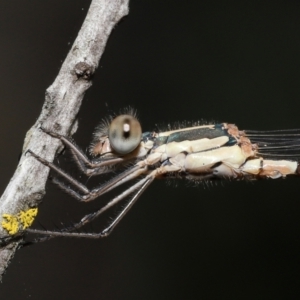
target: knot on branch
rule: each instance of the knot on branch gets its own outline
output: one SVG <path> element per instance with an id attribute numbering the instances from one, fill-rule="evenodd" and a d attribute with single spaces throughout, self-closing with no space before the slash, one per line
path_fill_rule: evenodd
<path id="1" fill-rule="evenodd" d="M 91 77 L 94 72 L 94 68 L 85 62 L 80 62 L 76 64 L 74 68 L 74 73 L 73 73 L 77 78 L 78 79 L 90 80 Z"/>

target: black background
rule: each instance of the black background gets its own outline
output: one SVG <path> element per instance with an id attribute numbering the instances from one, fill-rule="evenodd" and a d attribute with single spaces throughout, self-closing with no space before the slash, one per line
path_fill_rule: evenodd
<path id="1" fill-rule="evenodd" d="M 230 182 L 194 187 L 186 181 L 173 182 L 168 186 L 164 180 L 153 183 L 109 238 L 103 240 L 57 239 L 19 250 L 8 269 L 0 288 L 0 299 L 292 299 L 300 296 L 300 181 L 296 178 L 285 180 L 266 180 L 255 182 Z M 79 117 L 79 128 L 74 138 L 84 149 L 88 146 L 94 128 L 102 118 L 112 111 L 116 112 L 129 105 L 137 109 L 144 130 L 153 130 L 156 124 L 167 124 L 187 120 L 225 121 L 235 123 L 242 129 L 278 129 L 299 127 L 300 65 L 300 1 L 173 1 L 133 0 L 130 4 L 130 14 L 114 30 L 94 79 L 92 88 L 87 92 Z M 85 17 L 90 2 L 81 0 L 31 1 L 3 1 L 0 11 L 0 79 L 1 192 L 5 188 L 16 167 L 25 134 L 39 115 L 44 99 L 45 90 L 53 81 Z M 34 227 L 51 229 L 69 224 L 101 205 L 113 196 L 115 191 L 91 204 L 79 204 L 50 183 Z M 107 224 L 120 208 L 111 211 L 85 230 L 96 231 Z M 59 162 L 68 162 L 69 156 L 59 157 Z M 70 168 L 71 173 L 77 170 Z"/>

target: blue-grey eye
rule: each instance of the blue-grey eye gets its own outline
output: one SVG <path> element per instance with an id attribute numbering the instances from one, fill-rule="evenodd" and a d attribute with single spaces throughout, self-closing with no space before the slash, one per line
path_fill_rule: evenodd
<path id="1" fill-rule="evenodd" d="M 111 147 L 117 154 L 125 155 L 131 152 L 137 148 L 141 141 L 142 131 L 141 126 L 138 120 L 134 117 L 130 115 L 121 115 L 113 119 L 109 127 L 109 131 L 108 135 Z"/>

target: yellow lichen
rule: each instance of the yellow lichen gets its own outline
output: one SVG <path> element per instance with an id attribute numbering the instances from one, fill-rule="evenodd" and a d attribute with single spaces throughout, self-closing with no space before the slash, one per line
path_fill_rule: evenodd
<path id="1" fill-rule="evenodd" d="M 31 208 L 33 209 L 29 209 L 26 211 L 22 211 L 18 214 L 18 218 L 20 222 L 23 226 L 23 229 L 25 229 L 29 227 L 33 222 L 36 215 L 37 215 L 38 209 L 36 208 Z"/>
<path id="2" fill-rule="evenodd" d="M 3 218 L 7 220 L 5 221 L 3 220 L 1 224 L 3 228 L 7 230 L 10 235 L 13 235 L 17 233 L 18 231 L 18 218 L 16 216 L 7 214 L 3 214 Z"/>
<path id="3" fill-rule="evenodd" d="M 18 231 L 21 226 L 23 230 L 27 228 L 33 223 L 34 219 L 37 214 L 38 210 L 37 208 L 31 208 L 25 211 L 20 211 L 17 215 L 3 214 L 3 219 L 4 219 L 1 224 L 3 229 L 7 230 L 10 235 L 15 235 Z"/>

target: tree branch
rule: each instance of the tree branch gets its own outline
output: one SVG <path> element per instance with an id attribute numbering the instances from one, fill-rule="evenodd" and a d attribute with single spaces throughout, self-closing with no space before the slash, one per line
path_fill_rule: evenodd
<path id="1" fill-rule="evenodd" d="M 17 215 L 21 212 L 37 206 L 45 194 L 45 186 L 48 176 L 49 170 L 25 152 L 29 149 L 48 160 L 53 161 L 55 154 L 60 146 L 60 142 L 50 137 L 37 128 L 41 126 L 60 133 L 64 135 L 69 135 L 75 132 L 77 128 L 76 117 L 80 107 L 85 92 L 91 85 L 91 77 L 97 67 L 112 29 L 121 18 L 128 14 L 128 4 L 129 0 L 93 0 L 90 7 L 85 20 L 73 45 L 63 64 L 57 77 L 54 82 L 46 91 L 45 101 L 40 116 L 36 122 L 29 130 L 26 135 L 23 147 L 22 155 L 18 166 L 10 182 L 0 200 L 0 222 L 5 221 L 4 214 Z M 15 241 L 0 249 L 0 280 L 2 280 L 3 275 L 18 246 L 19 241 Z M 7 231 L 0 226 L 0 236 L 7 236 Z"/>

